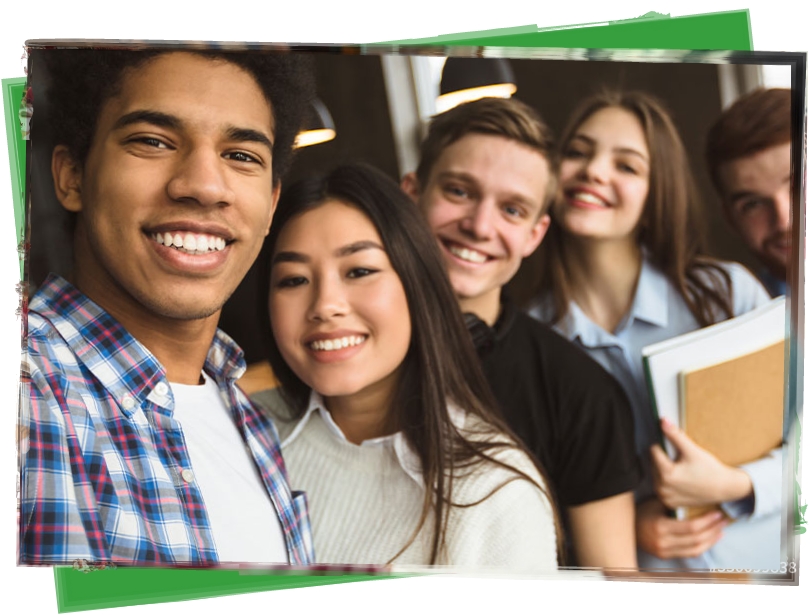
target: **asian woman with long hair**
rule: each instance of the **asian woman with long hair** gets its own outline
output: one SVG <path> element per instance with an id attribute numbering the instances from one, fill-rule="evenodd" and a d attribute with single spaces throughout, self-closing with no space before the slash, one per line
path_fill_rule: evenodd
<path id="1" fill-rule="evenodd" d="M 559 537 L 554 506 L 541 470 L 496 413 L 433 236 L 416 208 L 393 181 L 369 166 L 343 166 L 323 177 L 304 180 L 284 191 L 262 254 L 260 275 L 268 357 L 281 388 L 256 394 L 253 400 L 271 412 L 281 433 L 283 453 L 293 488 L 308 492 L 317 561 L 338 564 L 446 565 L 537 572 L 555 570 Z"/>
<path id="2" fill-rule="evenodd" d="M 729 467 L 695 444 L 676 426 L 655 421 L 642 367 L 642 347 L 748 312 L 769 300 L 766 291 L 744 266 L 707 257 L 702 231 L 703 215 L 684 147 L 670 115 L 658 101 L 643 92 L 608 92 L 586 99 L 574 113 L 560 141 L 560 190 L 552 209 L 552 224 L 544 243 L 544 265 L 539 295 L 529 312 L 584 348 L 622 383 L 634 409 L 637 445 L 647 475 L 636 495 L 639 568 L 767 567 L 779 563 L 780 451 L 741 467 Z M 667 507 L 717 505 L 722 509 L 685 522 L 668 517 Z M 671 461 L 657 443 L 661 430 L 681 453 L 677 461 Z"/>

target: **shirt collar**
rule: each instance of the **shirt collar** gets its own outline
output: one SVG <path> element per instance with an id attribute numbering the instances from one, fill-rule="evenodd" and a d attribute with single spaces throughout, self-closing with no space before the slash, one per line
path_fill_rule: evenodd
<path id="1" fill-rule="evenodd" d="M 123 413 L 129 417 L 146 399 L 170 410 L 174 403 L 165 371 L 155 356 L 126 330 L 118 321 L 71 284 L 58 275 L 50 274 L 31 300 L 29 309 L 42 315 L 52 324 L 79 360 L 119 402 Z M 243 353 L 230 337 L 217 329 L 203 369 L 217 381 L 237 379 L 245 370 Z"/>
<path id="2" fill-rule="evenodd" d="M 517 317 L 518 311 L 514 304 L 505 292 L 501 293 L 501 312 L 498 319 L 493 327 L 495 338 L 498 341 L 503 340 L 511 330 Z"/>
<path id="3" fill-rule="evenodd" d="M 654 265 L 645 257 L 642 261 L 641 270 L 632 307 L 624 323 L 620 325 L 619 330 L 631 325 L 633 320 L 643 320 L 651 324 L 661 327 L 666 327 L 668 323 L 668 305 L 669 283 L 664 273 Z"/>
<path id="4" fill-rule="evenodd" d="M 617 334 L 630 327 L 636 319 L 661 327 L 668 325 L 668 305 L 669 283 L 665 275 L 645 257 L 642 261 L 641 269 L 631 309 L 617 328 Z M 579 339 L 582 344 L 588 347 L 595 347 L 615 345 L 618 341 L 615 335 L 606 331 L 593 322 L 579 307 L 575 302 L 571 300 L 566 317 L 554 327 L 571 340 Z"/>
<path id="5" fill-rule="evenodd" d="M 246 364 L 243 351 L 234 340 L 221 330 L 217 329 L 207 355 L 204 368 L 206 372 L 212 375 L 215 380 L 237 380 L 246 372 Z"/>
<path id="6" fill-rule="evenodd" d="M 615 339 L 613 335 L 605 331 L 590 319 L 585 314 L 574 301 L 571 301 L 565 318 L 554 327 L 566 336 L 569 340 L 579 340 L 585 347 L 595 347 L 606 346 L 615 344 Z"/>
<path id="7" fill-rule="evenodd" d="M 392 448 L 403 471 L 423 489 L 425 485 L 422 472 L 421 463 L 418 456 L 406 439 L 402 431 L 393 434 L 365 440 L 358 446 L 364 447 L 387 446 Z M 322 396 L 314 391 L 312 391 L 307 409 L 292 431 L 282 442 L 282 449 L 294 441 L 301 433 L 308 422 L 316 414 L 323 420 L 332 435 L 339 440 L 349 443 L 348 439 L 334 420 L 324 403 Z M 459 429 L 463 428 L 466 414 L 453 404 L 448 404 L 448 410 L 451 420 Z"/>

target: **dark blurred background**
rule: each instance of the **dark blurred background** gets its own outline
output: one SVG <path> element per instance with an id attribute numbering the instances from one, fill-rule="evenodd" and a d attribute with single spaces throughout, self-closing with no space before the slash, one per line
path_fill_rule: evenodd
<path id="1" fill-rule="evenodd" d="M 743 245 L 725 224 L 702 158 L 707 130 L 722 110 L 723 70 L 730 68 L 701 63 L 660 63 L 511 59 L 517 85 L 515 97 L 535 107 L 556 135 L 560 133 L 572 109 L 581 99 L 604 87 L 645 90 L 661 99 L 669 109 L 685 143 L 705 207 L 710 232 L 711 254 L 720 258 L 739 261 L 752 267 L 756 265 Z M 424 107 L 420 110 L 420 86 L 424 102 L 425 71 L 414 70 L 415 58 L 314 53 L 318 94 L 334 120 L 336 136 L 332 141 L 300 149 L 283 186 L 309 174 L 327 171 L 336 164 L 347 162 L 369 162 L 396 179 L 415 168 L 417 146 L 427 117 Z M 50 153 L 53 147 L 48 122 L 47 76 L 41 68 L 33 64 L 34 109 L 30 160 L 31 228 L 31 248 L 28 263 L 31 284 L 38 286 L 50 270 L 69 277 L 71 262 L 70 219 L 55 200 L 50 172 Z M 256 334 L 257 306 L 266 302 L 257 298 L 255 273 L 252 269 L 223 310 L 220 326 L 242 346 L 249 364 L 264 359 Z M 524 299 L 533 285 L 538 266 L 536 258 L 528 258 L 511 285 L 511 292 L 519 299 Z"/>

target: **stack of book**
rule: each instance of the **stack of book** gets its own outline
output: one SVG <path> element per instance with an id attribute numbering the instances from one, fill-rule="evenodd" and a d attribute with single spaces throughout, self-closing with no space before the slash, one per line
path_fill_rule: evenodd
<path id="1" fill-rule="evenodd" d="M 744 315 L 646 347 L 641 351 L 653 408 L 659 419 L 664 418 L 681 427 L 693 441 L 728 465 L 738 466 L 762 457 L 781 444 L 783 437 L 783 413 L 785 386 L 784 370 L 787 359 L 785 297 L 780 297 Z M 688 518 L 703 513 L 705 509 L 676 510 L 677 518 Z M 676 458 L 676 450 L 667 440 L 662 443 L 671 457 Z"/>

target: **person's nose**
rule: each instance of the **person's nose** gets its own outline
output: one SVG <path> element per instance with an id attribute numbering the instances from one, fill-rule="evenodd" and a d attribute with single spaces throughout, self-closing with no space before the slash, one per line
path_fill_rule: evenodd
<path id="1" fill-rule="evenodd" d="M 180 158 L 167 185 L 167 192 L 174 201 L 193 202 L 206 207 L 221 206 L 231 204 L 234 199 L 234 193 L 229 183 L 226 162 L 215 149 L 200 146 L 190 150 Z"/>
<path id="2" fill-rule="evenodd" d="M 471 205 L 467 214 L 462 220 L 461 229 L 472 238 L 476 240 L 488 240 L 493 234 L 494 230 L 494 217 L 497 213 L 497 206 L 492 199 L 482 199 Z"/>
<path id="3" fill-rule="evenodd" d="M 591 182 L 599 184 L 604 184 L 608 182 L 611 162 L 607 156 L 597 154 L 583 160 L 583 164 L 581 170 L 581 176 Z"/>
<path id="4" fill-rule="evenodd" d="M 314 281 L 313 292 L 307 316 L 309 320 L 324 322 L 346 315 L 349 310 L 347 297 L 344 286 L 338 275 L 328 275 Z"/>
<path id="5" fill-rule="evenodd" d="M 778 192 L 774 199 L 774 220 L 777 230 L 784 232 L 790 232 L 791 208 L 790 188 L 786 187 Z"/>

